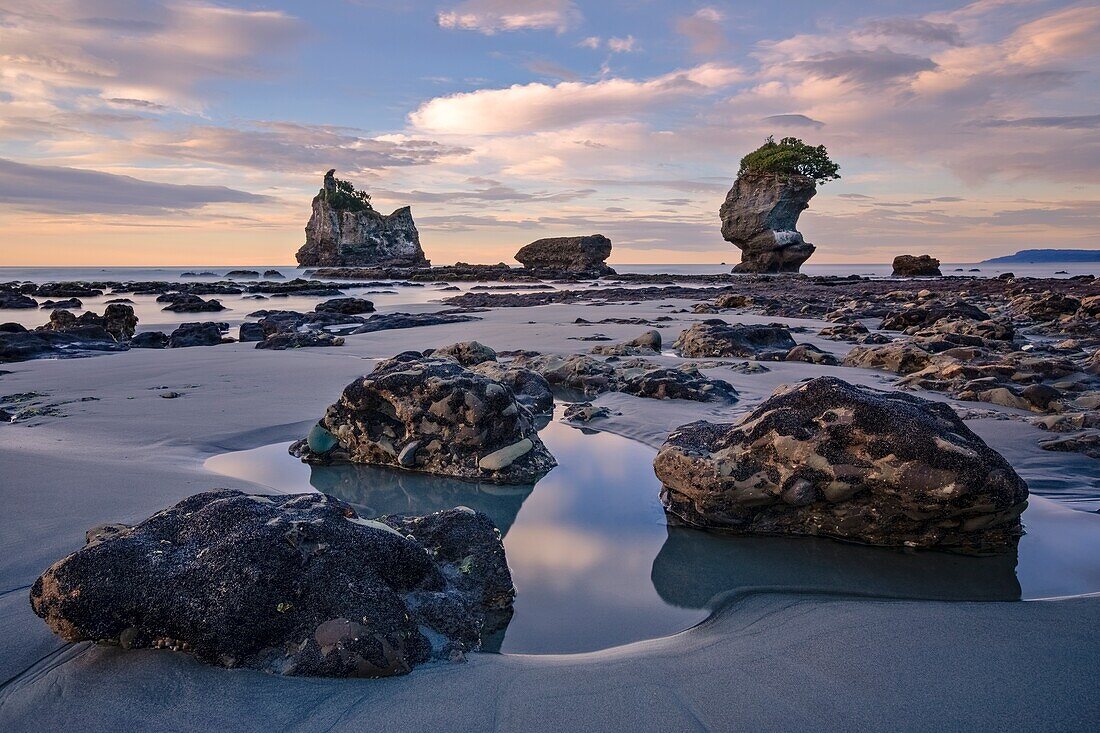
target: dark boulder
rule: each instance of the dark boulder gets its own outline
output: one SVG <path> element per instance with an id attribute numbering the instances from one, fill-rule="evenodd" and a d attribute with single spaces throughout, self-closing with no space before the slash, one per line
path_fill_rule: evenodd
<path id="1" fill-rule="evenodd" d="M 374 371 L 348 385 L 337 402 L 330 406 L 310 437 L 293 445 L 291 451 L 308 462 L 349 461 L 355 463 L 382 465 L 467 479 L 512 484 L 533 483 L 557 464 L 539 438 L 529 411 L 519 403 L 511 389 L 450 359 L 425 357 L 415 352 L 406 352 L 378 364 Z"/>
<path id="2" fill-rule="evenodd" d="M 282 331 L 269 335 L 263 340 L 256 344 L 255 349 L 279 350 L 294 349 L 312 347 L 319 347 L 342 346 L 345 342 L 343 337 L 333 335 L 325 331 L 313 330 L 305 330 L 301 331 Z"/>
<path id="3" fill-rule="evenodd" d="M 148 331 L 137 333 L 129 342 L 131 348 L 137 348 L 160 349 L 167 348 L 169 344 L 169 336 L 161 331 Z"/>
<path id="4" fill-rule="evenodd" d="M 259 342 L 264 340 L 268 336 L 260 323 L 250 322 L 246 322 L 241 324 L 239 328 L 238 341 L 242 343 L 249 342 Z"/>
<path id="5" fill-rule="evenodd" d="M 539 239 L 524 246 L 514 256 L 526 269 L 540 271 L 582 273 L 595 275 L 614 274 L 614 270 L 605 264 L 612 250 L 612 241 L 600 233 L 586 236 L 556 237 Z"/>
<path id="6" fill-rule="evenodd" d="M 944 319 L 966 319 L 980 321 L 989 320 L 990 316 L 979 308 L 961 299 L 950 301 L 931 301 L 897 309 L 889 312 L 884 318 L 879 327 L 883 330 L 903 331 L 909 328 L 930 326 Z"/>
<path id="7" fill-rule="evenodd" d="M 197 295 L 186 293 L 175 293 L 157 297 L 158 302 L 166 302 L 170 303 L 162 310 L 182 313 L 217 312 L 227 309 L 216 299 L 206 300 Z"/>
<path id="8" fill-rule="evenodd" d="M 658 368 L 624 379 L 619 389 L 623 393 L 651 399 L 677 399 L 701 402 L 713 402 L 727 405 L 735 403 L 738 399 L 738 394 L 735 388 L 724 380 L 708 378 L 696 369 L 688 367 L 678 368 Z"/>
<path id="9" fill-rule="evenodd" d="M 32 609 L 66 642 L 90 641 L 130 648 L 166 648 L 190 653 L 205 663 L 299 676 L 380 677 L 406 673 L 429 659 L 458 660 L 509 617 L 514 591 L 499 533 L 487 516 L 462 507 L 424 516 L 362 519 L 349 504 L 321 493 L 264 496 L 220 489 L 195 495 L 133 527 L 108 525 L 89 531 L 87 546 L 51 566 L 31 587 Z"/>
<path id="10" fill-rule="evenodd" d="M 477 341 L 460 342 L 434 349 L 430 352 L 430 356 L 438 358 L 451 358 L 466 367 L 472 367 L 485 362 L 494 362 L 498 359 L 495 350 Z"/>
<path id="11" fill-rule="evenodd" d="M 697 358 L 704 357 L 727 357 L 780 360 L 796 345 L 794 339 L 786 328 L 776 325 L 756 325 L 730 324 L 719 319 L 710 319 L 695 324 L 682 332 L 674 345 L 683 357 Z"/>
<path id="12" fill-rule="evenodd" d="M 1022 532 L 1019 516 L 1026 506 L 1027 486 L 1003 457 L 990 448 L 957 417 L 949 406 L 898 392 L 886 393 L 855 386 L 835 378 L 823 377 L 778 391 L 736 424 L 698 422 L 683 426 L 670 435 L 653 463 L 663 487 L 660 498 L 668 511 L 691 524 L 748 533 L 818 535 L 878 545 L 996 550 L 1013 546 Z"/>
<path id="13" fill-rule="evenodd" d="M 174 348 L 221 345 L 223 340 L 221 324 L 213 322 L 185 322 L 178 327 L 169 335 L 168 348 Z"/>
<path id="14" fill-rule="evenodd" d="M 49 300 L 43 301 L 40 305 L 40 309 L 83 309 L 83 303 L 77 298 L 71 298 L 62 300 Z"/>
<path id="15" fill-rule="evenodd" d="M 34 298 L 22 293 L 11 290 L 4 289 L 0 289 L 0 309 L 31 309 L 40 307 L 38 303 Z"/>
<path id="16" fill-rule="evenodd" d="M 915 256 L 906 254 L 895 257 L 892 264 L 892 277 L 920 277 L 941 276 L 940 265 L 940 260 L 928 255 Z"/>
<path id="17" fill-rule="evenodd" d="M 368 300 L 355 297 L 345 297 L 341 298 L 336 298 L 324 301 L 315 306 L 314 310 L 318 312 L 332 313 L 346 315 L 356 315 L 374 312 L 375 308 L 372 302 Z"/>
<path id="18" fill-rule="evenodd" d="M 536 414 L 552 413 L 554 406 L 554 396 L 549 382 L 540 374 L 532 370 L 509 363 L 503 364 L 495 361 L 481 361 L 472 367 L 474 371 L 509 387 L 515 395 L 517 402 L 526 407 Z"/>

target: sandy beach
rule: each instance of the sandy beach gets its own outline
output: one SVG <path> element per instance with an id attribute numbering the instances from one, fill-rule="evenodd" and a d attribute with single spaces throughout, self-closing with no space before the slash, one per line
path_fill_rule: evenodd
<path id="1" fill-rule="evenodd" d="M 62 643 L 33 613 L 26 599 L 31 582 L 51 563 L 83 545 L 85 529 L 102 522 L 135 522 L 195 492 L 220 486 L 270 494 L 272 489 L 203 470 L 212 456 L 300 438 L 344 385 L 393 354 L 475 339 L 500 351 L 530 348 L 565 354 L 587 350 L 576 338 L 593 332 L 575 319 L 654 318 L 690 307 L 690 301 L 649 300 L 638 303 L 498 308 L 477 314 L 479 321 L 349 336 L 343 348 L 268 352 L 243 343 L 191 349 L 139 350 L 80 359 L 38 360 L 9 365 L 0 380 L 4 394 L 37 391 L 61 413 L 1 427 L 0 478 L 5 506 L 0 537 L 4 628 L 0 724 L 6 730 L 91 730 L 144 729 L 185 730 L 355 729 L 366 726 L 411 730 L 638 730 L 784 730 L 824 726 L 838 730 L 1071 730 L 1100 713 L 1095 684 L 1100 662 L 1093 631 L 1100 618 L 1100 572 L 1094 556 L 1057 570 L 1073 589 L 1063 600 L 978 603 L 901 599 L 895 590 L 799 587 L 782 578 L 726 591 L 706 621 L 672 635 L 577 655 L 472 654 L 464 665 L 432 664 L 388 681 L 305 679 L 207 667 L 182 654 Z M 705 372 L 734 384 L 742 397 L 734 407 L 606 394 L 595 401 L 620 412 L 597 427 L 657 448 L 671 429 L 690 420 L 736 416 L 782 385 L 827 372 L 882 389 L 894 379 L 881 371 L 774 361 L 767 372 L 747 374 L 719 365 Z M 970 425 L 1003 453 L 1033 486 L 1048 482 L 1096 488 L 1095 461 L 1081 455 L 1038 451 L 1020 435 L 1018 422 L 979 419 Z M 797 338 L 842 357 L 849 345 L 813 336 L 828 322 L 742 314 L 730 322 L 774 322 L 810 327 Z M 1095 514 L 1059 509 L 1085 541 L 1098 542 L 1100 519 Z M 676 313 L 660 328 L 667 343 L 703 314 Z M 616 342 L 637 336 L 639 326 L 602 323 L 596 328 Z M 566 626 L 584 626 L 585 617 L 559 619 Z M 667 354 L 654 359 L 673 364 L 681 359 Z M 162 399 L 164 391 L 179 391 L 181 398 Z M 404 310 L 439 308 L 427 302 Z"/>

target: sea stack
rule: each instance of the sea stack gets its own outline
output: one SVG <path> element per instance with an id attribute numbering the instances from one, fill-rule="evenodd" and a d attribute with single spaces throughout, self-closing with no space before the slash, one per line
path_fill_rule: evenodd
<path id="1" fill-rule="evenodd" d="M 742 250 L 742 261 L 734 267 L 734 272 L 757 273 L 798 272 L 800 267 L 815 251 L 814 245 L 805 241 L 796 228 L 798 218 L 816 192 L 815 180 L 807 176 L 772 173 L 747 172 L 739 175 L 728 193 L 720 211 L 723 238 Z"/>
<path id="2" fill-rule="evenodd" d="M 312 215 L 305 229 L 306 241 L 296 254 L 298 265 L 305 267 L 353 267 L 374 266 L 397 267 L 427 267 L 431 264 L 425 257 L 409 207 L 399 208 L 387 216 L 374 210 L 366 193 L 355 189 L 350 183 L 337 179 L 334 168 L 326 173 L 323 187 L 312 201 Z"/>
<path id="3" fill-rule="evenodd" d="M 612 241 L 601 233 L 592 235 L 548 238 L 539 239 L 523 247 L 514 256 L 526 269 L 541 271 L 579 273 L 597 276 L 616 274 L 614 270 L 604 263 L 612 251 Z"/>
<path id="4" fill-rule="evenodd" d="M 940 265 L 940 260 L 925 254 L 917 256 L 905 254 L 895 257 L 892 263 L 893 270 L 892 277 L 922 277 L 941 276 Z"/>

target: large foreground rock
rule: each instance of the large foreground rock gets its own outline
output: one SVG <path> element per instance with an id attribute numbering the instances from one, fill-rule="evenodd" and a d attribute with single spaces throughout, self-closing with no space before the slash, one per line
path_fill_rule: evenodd
<path id="1" fill-rule="evenodd" d="M 247 667 L 287 675 L 379 677 L 408 672 L 413 666 L 433 658 L 457 658 L 478 647 L 482 634 L 509 617 L 514 591 L 499 534 L 487 516 L 461 507 L 422 517 L 362 519 L 349 504 L 320 493 L 262 496 L 222 490 L 196 494 L 132 527 L 108 525 L 89 531 L 87 546 L 51 566 L 32 586 L 30 597 L 35 612 L 67 642 L 90 640 L 128 648 L 164 647 L 189 652 L 205 662 L 230 667 Z"/>
<path id="2" fill-rule="evenodd" d="M 742 261 L 734 268 L 734 272 L 765 273 L 796 272 L 815 250 L 814 245 L 806 242 L 796 228 L 798 218 L 816 192 L 815 180 L 804 176 L 764 173 L 748 173 L 738 177 L 720 209 L 723 237 L 742 250 Z"/>
<path id="3" fill-rule="evenodd" d="M 1020 514 L 1026 506 L 1027 486 L 1007 462 L 967 427 L 948 406 L 901 393 L 884 393 L 856 386 L 835 378 L 822 377 L 776 393 L 736 424 L 690 423 L 671 434 L 655 459 L 654 470 L 663 484 L 661 499 L 668 511 L 691 524 L 750 533 L 818 535 L 873 544 L 993 550 L 1013 545 L 1021 533 Z"/>
<path id="4" fill-rule="evenodd" d="M 611 240 L 600 234 L 593 235 L 549 238 L 539 239 L 523 247 L 514 256 L 526 269 L 591 274 L 595 275 L 614 274 L 614 270 L 605 264 L 612 250 Z"/>
<path id="5" fill-rule="evenodd" d="M 320 267 L 370 266 L 427 267 L 430 263 L 425 257 L 409 207 L 401 207 L 389 215 L 384 215 L 369 207 L 355 210 L 339 208 L 334 171 L 330 170 L 325 176 L 324 185 L 312 202 L 312 215 L 306 227 L 306 242 L 295 255 L 299 266 Z"/>
<path id="6" fill-rule="evenodd" d="M 557 464 L 538 436 L 530 411 L 518 402 L 511 388 L 466 368 L 453 359 L 425 357 L 416 352 L 407 352 L 379 363 L 372 373 L 348 384 L 337 403 L 331 405 L 308 438 L 293 445 L 291 451 L 308 462 L 351 461 L 506 484 L 533 483 Z"/>

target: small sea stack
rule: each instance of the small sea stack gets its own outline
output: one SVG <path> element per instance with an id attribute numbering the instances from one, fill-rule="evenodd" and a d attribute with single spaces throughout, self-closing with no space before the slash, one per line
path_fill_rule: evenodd
<path id="1" fill-rule="evenodd" d="M 904 254 L 894 258 L 892 264 L 892 277 L 935 277 L 942 276 L 940 269 L 940 260 L 925 254 L 917 256 Z"/>
<path id="2" fill-rule="evenodd" d="M 591 235 L 545 238 L 534 241 L 519 250 L 514 257 L 528 270 L 539 271 L 550 274 L 557 273 L 586 274 L 596 277 L 615 274 L 614 270 L 605 264 L 612 250 L 611 240 L 602 234 Z"/>

